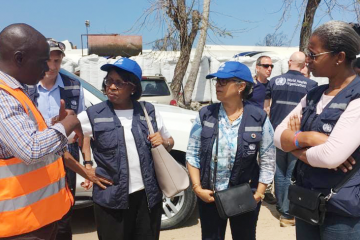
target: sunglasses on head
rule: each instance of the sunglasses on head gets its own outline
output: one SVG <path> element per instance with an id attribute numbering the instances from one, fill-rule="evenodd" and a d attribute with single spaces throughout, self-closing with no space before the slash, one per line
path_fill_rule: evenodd
<path id="1" fill-rule="evenodd" d="M 61 49 L 63 51 L 65 51 L 65 47 L 66 48 L 64 43 L 55 41 L 56 40 L 48 39 L 47 38 L 48 45 L 49 43 L 50 48 L 53 47 L 57 47 Z"/>
<path id="2" fill-rule="evenodd" d="M 273 70 L 274 66 L 273 64 L 258 64 L 258 66 L 263 66 L 261 67 L 267 68 L 271 67 Z"/>

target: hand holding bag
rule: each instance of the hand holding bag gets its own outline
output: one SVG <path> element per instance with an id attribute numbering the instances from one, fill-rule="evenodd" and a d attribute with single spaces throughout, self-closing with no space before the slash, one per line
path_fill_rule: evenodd
<path id="1" fill-rule="evenodd" d="M 161 145 L 152 148 L 151 151 L 154 163 L 154 166 L 158 183 L 163 193 L 166 197 L 172 197 L 179 193 L 179 192 L 183 191 L 189 187 L 189 179 L 188 175 L 186 171 L 168 152 L 163 145 Z M 142 108 L 144 112 L 150 133 L 153 134 L 154 132 L 152 125 L 145 107 L 144 108 L 143 102 L 140 102 Z"/>
<path id="2" fill-rule="evenodd" d="M 257 203 L 253 197 L 253 193 L 250 187 L 249 183 L 246 183 L 231 187 L 227 189 L 220 191 L 215 191 L 216 178 L 218 157 L 218 142 L 219 140 L 218 133 L 217 131 L 216 150 L 216 154 L 214 158 L 214 168 L 213 187 L 215 203 L 220 217 L 226 220 L 227 218 L 237 216 L 255 210 L 257 206 Z"/>

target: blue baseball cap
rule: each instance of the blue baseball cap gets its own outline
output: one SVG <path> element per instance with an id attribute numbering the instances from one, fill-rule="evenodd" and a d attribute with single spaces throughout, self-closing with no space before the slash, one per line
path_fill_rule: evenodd
<path id="1" fill-rule="evenodd" d="M 141 81 L 142 77 L 142 71 L 140 67 L 136 61 L 126 58 L 121 58 L 112 64 L 106 64 L 102 66 L 101 65 L 101 70 L 105 71 L 109 71 L 112 68 L 116 67 L 125 71 L 132 73 Z"/>
<path id="2" fill-rule="evenodd" d="M 216 73 L 210 74 L 206 76 L 206 79 L 217 78 L 223 78 L 223 79 L 235 77 L 248 82 L 253 83 L 254 83 L 253 77 L 252 77 L 250 69 L 245 65 L 239 62 L 233 61 L 230 61 L 226 62 L 221 65 Z"/>

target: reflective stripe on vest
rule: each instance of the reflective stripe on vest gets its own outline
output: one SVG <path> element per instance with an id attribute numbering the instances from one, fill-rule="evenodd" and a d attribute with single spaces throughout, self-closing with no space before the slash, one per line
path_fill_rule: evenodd
<path id="1" fill-rule="evenodd" d="M 64 86 L 64 90 L 80 90 L 80 86 Z"/>
<path id="2" fill-rule="evenodd" d="M 70 191 L 66 185 L 64 168 L 62 158 L 57 156 L 52 155 L 40 162 L 31 165 L 27 165 L 19 158 L 0 159 L 0 237 L 6 237 L 18 235 L 34 231 L 60 219 L 67 213 L 73 202 L 73 198 Z M 47 126 L 41 114 L 28 97 L 21 89 L 12 89 L 0 79 L 0 88 L 6 91 L 19 101 L 27 114 L 34 122 L 38 131 L 46 130 Z"/>
<path id="3" fill-rule="evenodd" d="M 285 101 L 280 100 L 276 100 L 276 104 L 282 104 L 287 105 L 296 106 L 299 104 L 297 102 Z"/>

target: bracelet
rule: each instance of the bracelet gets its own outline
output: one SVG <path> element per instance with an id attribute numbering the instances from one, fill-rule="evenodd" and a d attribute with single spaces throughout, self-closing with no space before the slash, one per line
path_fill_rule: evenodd
<path id="1" fill-rule="evenodd" d="M 301 132 L 302 131 L 296 131 L 294 137 L 294 145 L 299 149 L 303 148 L 300 146 L 297 138 L 298 136 Z"/>

